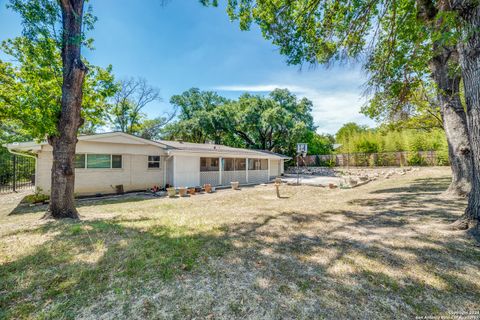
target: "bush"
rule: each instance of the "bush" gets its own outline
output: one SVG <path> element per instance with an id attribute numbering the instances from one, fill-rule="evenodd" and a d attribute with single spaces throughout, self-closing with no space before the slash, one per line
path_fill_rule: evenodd
<path id="1" fill-rule="evenodd" d="M 425 159 L 417 152 L 413 152 L 415 153 L 410 153 L 407 158 L 407 161 L 408 165 L 417 166 L 423 166 L 427 165 L 427 163 Z"/>
<path id="2" fill-rule="evenodd" d="M 444 149 L 437 151 L 436 156 L 436 165 L 441 166 L 448 166 L 449 164 L 449 159 L 448 150 L 442 150 Z"/>
<path id="3" fill-rule="evenodd" d="M 331 158 L 331 159 L 324 161 L 326 160 L 320 160 L 319 158 L 318 166 L 324 167 L 328 167 L 331 168 L 336 166 L 336 162 L 335 159 Z"/>
<path id="4" fill-rule="evenodd" d="M 49 200 L 49 196 L 43 193 L 41 188 L 37 188 L 34 194 L 26 196 L 23 200 L 23 202 L 31 204 L 42 203 L 43 203 Z"/>

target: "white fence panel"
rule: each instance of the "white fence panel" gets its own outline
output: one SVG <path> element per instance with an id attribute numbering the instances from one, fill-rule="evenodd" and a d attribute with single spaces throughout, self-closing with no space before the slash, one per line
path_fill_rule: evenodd
<path id="1" fill-rule="evenodd" d="M 219 171 L 212 171 L 208 172 L 200 172 L 200 183 L 203 187 L 204 184 L 210 184 L 213 186 L 218 186 L 219 184 Z"/>

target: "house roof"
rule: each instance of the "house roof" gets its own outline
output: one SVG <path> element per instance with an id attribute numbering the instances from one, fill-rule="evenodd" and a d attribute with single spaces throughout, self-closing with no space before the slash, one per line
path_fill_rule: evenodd
<path id="1" fill-rule="evenodd" d="M 106 133 L 101 133 L 93 135 L 83 135 L 78 137 L 79 141 L 100 141 L 109 142 L 108 138 L 121 136 L 128 139 L 133 143 L 142 143 L 157 146 L 166 149 L 172 153 L 206 153 L 218 155 L 246 156 L 249 157 L 264 157 L 282 159 L 290 159 L 290 157 L 269 151 L 229 147 L 224 145 L 206 143 L 206 144 L 177 141 L 160 140 L 155 141 L 142 138 L 122 132 L 110 132 Z M 25 142 L 15 143 L 4 145 L 10 150 L 28 152 L 32 152 L 41 150 L 41 146 L 48 144 L 47 141 L 36 142 L 30 141 L 32 142 Z"/>
<path id="2" fill-rule="evenodd" d="M 193 153 L 202 153 L 225 154 L 229 154 L 239 156 L 243 155 L 247 156 L 256 157 L 266 157 L 284 159 L 290 159 L 290 157 L 280 154 L 269 151 L 263 150 L 248 149 L 240 148 L 236 148 L 218 144 L 204 143 L 206 144 L 177 141 L 158 140 L 157 142 L 167 146 L 167 149 L 180 150 L 184 152 Z"/>

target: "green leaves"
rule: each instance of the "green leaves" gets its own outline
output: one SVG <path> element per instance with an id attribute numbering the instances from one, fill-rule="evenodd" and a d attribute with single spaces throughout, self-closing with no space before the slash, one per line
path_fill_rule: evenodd
<path id="1" fill-rule="evenodd" d="M 55 135 L 57 124 L 61 109 L 61 104 L 63 77 L 63 71 L 61 55 L 62 41 L 61 11 L 57 1 L 47 0 L 11 0 L 8 7 L 21 14 L 24 36 L 7 40 L 2 43 L 0 49 L 8 58 L 10 62 L 0 61 L 0 119 L 7 119 L 24 127 L 30 135 L 37 139 L 43 139 L 48 135 Z M 90 132 L 97 126 L 103 124 L 108 98 L 113 95 L 116 90 L 111 65 L 105 69 L 90 65 L 84 60 L 89 69 L 83 85 L 83 91 L 82 116 L 85 121 L 85 125 Z M 92 29 L 96 20 L 90 7 L 84 12 L 83 27 L 84 33 Z M 92 41 L 83 34 L 81 38 L 76 40 L 88 47 L 92 48 Z"/>
<path id="2" fill-rule="evenodd" d="M 296 96 L 285 89 L 277 89 L 271 92 L 267 97 L 245 93 L 237 101 L 231 101 L 219 96 L 213 92 L 205 92 L 194 88 L 185 92 L 181 95 L 173 96 L 170 101 L 179 109 L 178 121 L 168 126 L 165 131 L 165 137 L 170 139 L 179 138 L 187 141 L 202 143 L 210 140 L 232 146 L 266 149 L 290 154 L 294 154 L 296 143 L 307 138 L 307 134 L 314 132 L 313 119 L 311 115 L 312 102 L 304 98 L 299 100 Z"/>

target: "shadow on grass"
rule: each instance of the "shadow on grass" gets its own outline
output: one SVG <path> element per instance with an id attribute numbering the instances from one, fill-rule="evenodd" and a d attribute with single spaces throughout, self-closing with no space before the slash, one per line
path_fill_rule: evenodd
<path id="1" fill-rule="evenodd" d="M 466 200 L 460 198 L 454 199 L 441 197 L 442 193 L 448 188 L 450 182 L 450 178 L 429 178 L 427 179 L 416 179 L 411 185 L 403 187 L 376 190 L 369 193 L 378 197 L 371 198 L 357 199 L 350 201 L 350 204 L 365 207 L 370 207 L 377 211 L 385 211 L 385 208 L 390 208 L 393 215 L 401 214 L 406 217 L 409 216 L 434 218 L 438 218 L 443 220 L 447 223 L 455 221 L 458 217 L 458 213 L 459 209 L 463 210 L 466 205 Z"/>
<path id="2" fill-rule="evenodd" d="M 259 278 L 272 279 L 270 291 L 276 290 L 280 292 L 268 299 L 280 301 L 303 301 L 280 310 L 278 317 L 309 317 L 383 319 L 387 318 L 410 319 L 419 316 L 442 315 L 449 311 L 472 310 L 480 297 L 480 285 L 474 271 L 480 269 L 480 250 L 461 234 L 452 232 L 452 236 L 438 237 L 418 227 L 417 217 L 430 221 L 455 219 L 451 209 L 464 205 L 464 201 L 444 200 L 431 195 L 438 195 L 448 187 L 449 179 L 418 179 L 409 187 L 372 191 L 373 195 L 389 195 L 376 199 L 356 199 L 350 203 L 370 210 L 356 212 L 344 210 L 315 212 L 308 214 L 295 211 L 285 211 L 275 215 L 258 215 L 257 221 L 230 225 L 227 234 L 246 249 L 235 252 L 236 257 L 240 257 L 243 264 L 256 271 Z M 329 228 L 322 228 L 321 232 L 314 226 L 329 224 Z M 239 316 L 249 315 L 247 310 Z"/>
<path id="3" fill-rule="evenodd" d="M 161 285 L 163 281 L 168 281 L 183 272 L 189 272 L 207 257 L 221 255 L 228 249 L 228 244 L 218 231 L 200 233 L 181 227 L 151 226 L 147 230 L 124 226 L 141 220 L 125 220 L 99 221 L 80 222 L 53 222 L 31 231 L 54 235 L 51 239 L 35 248 L 34 252 L 14 261 L 0 265 L 0 318 L 49 318 L 74 319 L 83 306 L 94 304 L 96 300 L 105 295 L 111 295 L 115 299 L 126 299 L 142 290 L 142 284 L 155 280 Z"/>
<path id="4" fill-rule="evenodd" d="M 97 198 L 81 199 L 76 201 L 76 207 L 78 208 L 95 205 L 100 206 L 105 205 L 127 203 L 147 201 L 158 199 L 159 198 L 136 195 L 125 195 L 123 196 L 110 197 L 100 198 L 102 197 Z M 8 214 L 11 215 L 32 214 L 33 213 L 44 212 L 48 209 L 48 205 L 45 204 L 41 205 L 30 205 L 20 202 L 19 202 L 13 210 Z"/>
<path id="5" fill-rule="evenodd" d="M 295 300 L 304 295 L 316 297 L 310 305 L 306 302 L 296 308 L 280 310 L 281 317 L 312 317 L 322 315 L 327 318 L 350 318 L 360 315 L 363 319 L 408 318 L 423 315 L 441 314 L 458 308 L 464 310 L 475 305 L 480 297 L 480 284 L 471 273 L 469 278 L 460 276 L 459 267 L 474 270 L 480 269 L 480 250 L 454 237 L 438 240 L 409 228 L 408 223 L 394 220 L 401 218 L 401 214 L 387 211 L 366 215 L 345 211 L 304 214 L 297 212 L 283 212 L 276 216 L 265 216 L 255 223 L 244 223 L 229 227 L 228 234 L 248 248 L 234 253 L 251 269 L 256 269 L 260 278 L 275 279 L 276 287 L 282 297 L 277 299 Z M 324 223 L 330 215 L 344 216 L 351 221 L 318 234 L 308 227 L 317 223 Z M 408 232 L 411 236 L 394 238 L 387 235 Z M 278 224 L 289 226 L 290 231 L 275 229 Z M 270 267 L 259 270 L 258 263 Z M 301 310 L 310 310 L 306 314 Z M 282 291 L 285 286 L 290 289 Z M 387 233 L 383 229 L 388 226 Z"/>
<path id="6" fill-rule="evenodd" d="M 415 217 L 450 220 L 449 203 L 441 201 L 435 203 L 436 209 L 422 207 L 431 197 L 430 193 L 443 191 L 431 181 L 415 181 L 416 193 L 409 188 L 387 189 L 371 193 L 379 198 L 367 203 L 360 199 L 351 202 L 369 210 L 355 212 L 346 210 L 330 211 L 315 210 L 309 214 L 286 210 L 279 213 L 259 214 L 252 221 L 228 224 L 217 230 L 202 233 L 197 230 L 156 225 L 139 228 L 131 226 L 150 219 L 123 219 L 74 223 L 56 222 L 45 225 L 34 231 L 52 235 L 52 239 L 38 246 L 35 252 L 0 267 L 0 311 L 0 318 L 42 317 L 47 318 L 74 318 L 80 310 L 100 299 L 104 302 L 90 314 L 102 315 L 113 309 L 123 309 L 123 319 L 136 316 L 127 304 L 143 290 L 145 282 L 158 281 L 158 293 L 165 282 L 176 281 L 173 289 L 185 285 L 179 277 L 196 270 L 210 279 L 206 287 L 189 287 L 189 297 L 168 296 L 165 303 L 159 298 L 152 305 L 168 304 L 174 318 L 206 318 L 211 316 L 213 309 L 228 306 L 220 318 L 300 318 L 318 318 L 409 319 L 422 315 L 429 316 L 476 306 L 480 297 L 480 286 L 473 270 L 480 269 L 480 250 L 472 246 L 459 235 L 439 238 L 411 226 Z M 221 266 L 210 265 L 207 259 L 213 256 L 221 257 Z M 258 286 L 258 279 L 266 279 L 268 286 Z M 462 270 L 471 277 L 461 276 Z M 205 299 L 211 294 L 212 300 Z"/>

